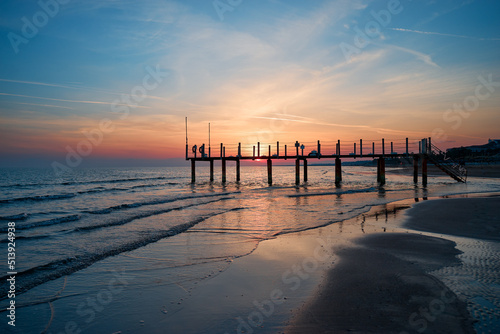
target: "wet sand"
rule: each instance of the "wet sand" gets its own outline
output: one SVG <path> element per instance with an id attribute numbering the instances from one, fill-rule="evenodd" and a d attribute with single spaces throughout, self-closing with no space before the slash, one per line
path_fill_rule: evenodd
<path id="1" fill-rule="evenodd" d="M 405 233 L 376 233 L 355 239 L 352 246 L 335 251 L 340 261 L 330 269 L 321 287 L 303 308 L 298 310 L 285 332 L 290 333 L 405 333 L 428 332 L 451 333 L 474 333 L 474 321 L 471 312 L 476 312 L 478 300 L 483 300 L 492 305 L 483 312 L 479 311 L 474 315 L 484 321 L 475 327 L 480 333 L 489 324 L 493 333 L 498 327 L 498 307 L 494 307 L 498 301 L 498 246 L 500 222 L 500 198 L 453 199 L 437 200 L 419 203 L 407 212 L 408 216 L 404 226 L 411 229 Z M 472 261 L 481 265 L 472 268 L 463 263 L 468 259 L 456 257 L 462 252 L 458 250 L 452 236 L 468 237 L 461 244 L 473 243 L 478 244 L 480 240 L 493 240 L 494 252 L 484 251 Z M 474 271 L 469 279 L 455 284 L 449 283 L 459 281 L 457 277 L 468 271 Z M 486 285 L 485 289 L 479 292 L 472 290 L 473 285 Z M 416 230 L 427 232 L 433 236 L 419 234 Z M 481 280 L 481 272 L 486 272 L 486 279 Z"/>

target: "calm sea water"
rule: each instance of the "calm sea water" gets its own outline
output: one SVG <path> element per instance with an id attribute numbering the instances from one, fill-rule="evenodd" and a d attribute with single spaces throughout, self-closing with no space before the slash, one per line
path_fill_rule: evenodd
<path id="1" fill-rule="evenodd" d="M 430 177 L 428 187 L 415 186 L 410 176 L 387 174 L 387 185 L 380 187 L 376 184 L 375 168 L 344 166 L 342 187 L 335 188 L 333 166 L 309 166 L 309 183 L 296 187 L 294 167 L 274 167 L 274 186 L 268 187 L 265 167 L 242 167 L 241 183 L 232 182 L 235 178 L 233 167 L 228 165 L 228 183 L 224 185 L 217 181 L 212 184 L 208 182 L 208 168 L 197 168 L 197 184 L 190 185 L 190 168 L 151 168 L 77 169 L 61 178 L 56 177 L 50 169 L 3 169 L 0 175 L 0 242 L 7 248 L 7 222 L 16 222 L 16 247 L 17 295 L 22 295 L 61 277 L 71 275 L 109 257 L 121 255 L 160 241 L 166 242 L 169 266 L 175 270 L 177 276 L 189 273 L 190 280 L 203 279 L 206 271 L 193 269 L 212 263 L 229 263 L 232 259 L 250 254 L 261 241 L 282 234 L 305 230 L 336 223 L 367 211 L 373 206 L 403 199 L 483 192 L 500 192 L 500 180 L 471 178 L 467 184 L 460 184 L 445 175 Z M 7 306 L 6 261 L 2 261 L 3 268 L 0 286 L 0 306 Z"/>

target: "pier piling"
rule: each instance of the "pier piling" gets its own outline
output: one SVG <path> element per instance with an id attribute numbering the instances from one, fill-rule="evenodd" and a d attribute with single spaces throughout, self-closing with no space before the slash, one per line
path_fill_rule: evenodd
<path id="1" fill-rule="evenodd" d="M 296 185 L 299 185 L 300 183 L 300 160 L 298 159 L 296 159 L 296 178 L 295 176 Z"/>
<path id="2" fill-rule="evenodd" d="M 239 183 L 240 181 L 240 161 L 239 157 L 236 161 L 236 182 Z"/>
<path id="3" fill-rule="evenodd" d="M 337 157 L 335 160 L 335 183 L 338 184 L 342 181 L 341 161 L 341 159 Z"/>
<path id="4" fill-rule="evenodd" d="M 377 162 L 377 181 L 378 181 L 380 185 L 384 185 L 386 180 L 385 175 L 385 159 L 382 157 L 380 157 Z"/>
<path id="5" fill-rule="evenodd" d="M 428 159 L 426 155 L 424 155 L 422 159 L 422 184 L 423 186 L 427 186 L 428 173 L 427 168 Z"/>
<path id="6" fill-rule="evenodd" d="M 210 182 L 213 182 L 214 180 L 214 160 L 212 159 L 210 159 Z"/>
<path id="7" fill-rule="evenodd" d="M 414 167 L 413 180 L 416 185 L 418 182 L 418 176 L 419 168 L 418 155 L 414 155 L 413 158 L 413 165 Z"/>
<path id="8" fill-rule="evenodd" d="M 308 180 L 308 163 L 306 159 L 303 160 L 304 176 L 304 182 L 307 182 Z"/>
<path id="9" fill-rule="evenodd" d="M 221 161 L 222 163 L 222 183 L 226 183 L 226 159 L 222 159 Z"/>
<path id="10" fill-rule="evenodd" d="M 268 159 L 267 162 L 268 181 L 268 184 L 271 185 L 272 185 L 272 160 L 270 159 Z"/>
<path id="11" fill-rule="evenodd" d="M 195 161 L 193 158 L 191 161 L 191 183 L 195 183 L 196 181 L 195 165 Z"/>

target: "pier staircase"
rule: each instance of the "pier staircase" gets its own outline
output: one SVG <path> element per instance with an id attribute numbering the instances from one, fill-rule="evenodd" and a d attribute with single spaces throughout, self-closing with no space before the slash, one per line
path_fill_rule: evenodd
<path id="1" fill-rule="evenodd" d="M 436 166 L 444 172 L 454 179 L 459 182 L 466 182 L 467 178 L 467 170 L 463 164 L 461 164 L 446 156 L 446 152 L 444 152 L 434 145 L 429 141 L 427 144 L 427 148 L 426 153 L 430 161 Z"/>

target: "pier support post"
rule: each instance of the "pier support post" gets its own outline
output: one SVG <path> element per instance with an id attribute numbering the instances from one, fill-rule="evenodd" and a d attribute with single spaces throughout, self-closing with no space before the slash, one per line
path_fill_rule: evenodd
<path id="1" fill-rule="evenodd" d="M 214 180 L 214 160 L 212 159 L 210 159 L 210 182 L 213 182 Z"/>
<path id="2" fill-rule="evenodd" d="M 418 183 L 418 176 L 419 168 L 418 155 L 414 154 L 413 157 L 413 165 L 414 167 L 413 180 L 415 184 Z"/>
<path id="3" fill-rule="evenodd" d="M 195 160 L 193 159 L 191 159 L 191 183 L 195 183 L 196 179 L 195 166 Z"/>
<path id="4" fill-rule="evenodd" d="M 300 183 L 300 160 L 298 159 L 296 159 L 296 185 L 299 185 Z"/>
<path id="5" fill-rule="evenodd" d="M 337 157 L 335 160 L 335 183 L 338 184 L 342 181 L 341 161 L 341 159 Z"/>
<path id="6" fill-rule="evenodd" d="M 221 161 L 222 163 L 222 183 L 226 183 L 226 159 L 223 158 Z"/>
<path id="7" fill-rule="evenodd" d="M 268 185 L 272 186 L 272 160 L 270 159 L 268 159 L 267 162 L 268 181 Z"/>
<path id="8" fill-rule="evenodd" d="M 240 181 L 240 159 L 237 159 L 236 162 L 236 182 L 239 183 Z"/>
<path id="9" fill-rule="evenodd" d="M 381 157 L 381 158 L 378 159 L 377 168 L 377 180 L 380 184 L 381 185 L 385 184 L 385 159 Z"/>
<path id="10" fill-rule="evenodd" d="M 428 159 L 426 155 L 425 154 L 422 158 L 422 184 L 423 186 L 427 186 L 427 180 L 428 176 L 427 167 Z"/>
<path id="11" fill-rule="evenodd" d="M 308 180 L 308 164 L 307 159 L 305 159 L 303 160 L 304 176 L 304 182 L 307 182 Z"/>

